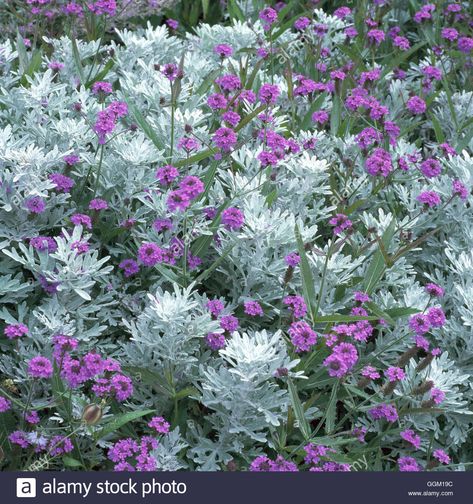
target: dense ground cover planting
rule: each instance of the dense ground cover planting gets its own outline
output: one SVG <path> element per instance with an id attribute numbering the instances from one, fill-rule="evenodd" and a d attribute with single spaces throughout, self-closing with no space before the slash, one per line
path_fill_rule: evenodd
<path id="1" fill-rule="evenodd" d="M 473 307 L 473 158 L 472 21 L 469 2 L 361 1 L 351 3 L 296 1 L 269 5 L 257 1 L 197 2 L 165 7 L 162 2 L 133 2 L 128 16 L 122 10 L 130 2 L 29 0 L 3 3 L 0 52 L 0 463 L 3 469 L 335 471 L 360 470 L 406 471 L 467 470 L 473 461 L 472 431 Z"/>

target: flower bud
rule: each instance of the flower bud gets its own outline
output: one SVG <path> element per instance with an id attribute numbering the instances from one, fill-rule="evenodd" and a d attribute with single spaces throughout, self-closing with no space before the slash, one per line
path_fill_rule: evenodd
<path id="1" fill-rule="evenodd" d="M 411 392 L 415 395 L 421 395 L 427 392 L 434 386 L 434 382 L 431 380 L 426 380 Z"/>
<path id="2" fill-rule="evenodd" d="M 92 404 L 85 407 L 82 416 L 82 420 L 85 424 L 89 425 L 93 425 L 99 422 L 102 417 L 103 413 L 102 409 L 98 404 Z"/>
<path id="3" fill-rule="evenodd" d="M 429 354 L 421 361 L 420 361 L 416 368 L 416 371 L 421 371 L 426 368 L 430 365 L 434 358 L 434 356 L 433 354 Z"/>
<path id="4" fill-rule="evenodd" d="M 398 362 L 397 366 L 402 368 L 407 365 L 407 364 L 411 358 L 416 356 L 418 352 L 418 348 L 414 346 L 414 347 L 409 348 L 407 351 L 402 354 L 398 361 Z"/>

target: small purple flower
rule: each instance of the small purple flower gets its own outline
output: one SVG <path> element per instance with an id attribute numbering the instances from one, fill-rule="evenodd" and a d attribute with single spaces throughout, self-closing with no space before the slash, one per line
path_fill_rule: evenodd
<path id="1" fill-rule="evenodd" d="M 29 332 L 27 327 L 23 324 L 19 323 L 20 324 L 11 324 L 6 326 L 4 330 L 4 333 L 7 338 L 11 340 L 12 339 L 19 338 L 25 335 Z"/>
<path id="2" fill-rule="evenodd" d="M 55 184 L 56 191 L 65 193 L 69 193 L 75 184 L 74 180 L 60 173 L 51 173 L 48 178 Z"/>
<path id="3" fill-rule="evenodd" d="M 428 178 L 433 178 L 440 175 L 442 169 L 441 165 L 439 161 L 433 158 L 428 158 L 421 163 L 420 168 L 421 172 Z"/>
<path id="4" fill-rule="evenodd" d="M 409 49 L 410 48 L 410 44 L 409 40 L 405 37 L 401 36 L 395 36 L 393 39 L 393 44 L 397 47 L 403 51 L 405 51 Z"/>
<path id="5" fill-rule="evenodd" d="M 149 427 L 153 429 L 157 432 L 162 434 L 166 434 L 169 433 L 170 429 L 170 425 L 164 418 L 159 416 L 154 416 L 148 424 Z"/>
<path id="6" fill-rule="evenodd" d="M 368 412 L 373 419 L 378 420 L 384 418 L 388 421 L 392 423 L 398 420 L 398 414 L 396 409 L 394 405 L 381 404 L 369 410 Z"/>
<path id="7" fill-rule="evenodd" d="M 49 442 L 48 445 L 49 454 L 54 457 L 68 453 L 72 451 L 74 447 L 70 439 L 61 435 L 57 435 L 52 437 Z"/>
<path id="8" fill-rule="evenodd" d="M 16 430 L 9 435 L 8 438 L 11 443 L 14 444 L 18 445 L 23 448 L 27 448 L 31 444 L 28 440 L 28 435 L 25 431 Z"/>
<path id="9" fill-rule="evenodd" d="M 446 320 L 445 314 L 444 314 L 443 310 L 439 307 L 433 307 L 429 309 L 427 313 L 427 317 L 432 327 L 441 327 L 445 324 Z"/>
<path id="10" fill-rule="evenodd" d="M 440 389 L 436 388 L 432 388 L 431 391 L 431 398 L 436 405 L 437 405 L 441 404 L 444 400 L 446 396 L 444 392 Z"/>
<path id="11" fill-rule="evenodd" d="M 305 30 L 310 24 L 310 20 L 306 17 L 300 17 L 295 21 L 294 26 L 295 29 L 301 31 Z"/>
<path id="12" fill-rule="evenodd" d="M 133 393 L 133 387 L 131 379 L 129 377 L 119 374 L 115 374 L 112 378 L 110 382 L 111 387 L 111 391 L 115 393 L 115 397 L 118 401 L 122 402 L 129 398 Z"/>
<path id="13" fill-rule="evenodd" d="M 354 300 L 358 302 L 363 303 L 370 302 L 371 300 L 371 299 L 367 293 L 360 291 L 355 291 L 354 294 Z"/>
<path id="14" fill-rule="evenodd" d="M 220 77 L 215 80 L 216 84 L 218 84 L 222 90 L 228 93 L 229 92 L 241 89 L 242 85 L 241 80 L 235 75 L 231 74 L 227 74 Z"/>
<path id="15" fill-rule="evenodd" d="M 421 335 L 427 333 L 430 329 L 431 325 L 426 315 L 420 314 L 416 314 L 411 317 L 409 321 L 409 328 L 417 334 Z"/>
<path id="16" fill-rule="evenodd" d="M 385 375 L 391 383 L 392 382 L 402 380 L 406 377 L 405 373 L 402 368 L 391 366 L 385 371 Z"/>
<path id="17" fill-rule="evenodd" d="M 382 31 L 377 29 L 373 29 L 368 31 L 367 35 L 368 41 L 377 45 L 380 45 L 381 42 L 385 40 L 385 33 Z"/>
<path id="18" fill-rule="evenodd" d="M 69 166 L 73 166 L 76 164 L 80 162 L 80 158 L 78 155 L 72 154 L 71 155 L 67 155 L 63 158 L 65 163 Z"/>
<path id="19" fill-rule="evenodd" d="M 424 191 L 418 195 L 416 199 L 418 201 L 431 208 L 437 206 L 441 203 L 441 199 L 439 195 L 439 194 L 434 191 Z"/>
<path id="20" fill-rule="evenodd" d="M 458 37 L 458 31 L 454 28 L 448 27 L 442 29 L 441 34 L 442 38 L 451 42 L 455 41 Z"/>
<path id="21" fill-rule="evenodd" d="M 205 187 L 203 182 L 199 178 L 195 176 L 187 176 L 182 179 L 179 185 L 179 189 L 186 194 L 190 199 L 194 199 L 199 195 L 204 192 Z"/>
<path id="22" fill-rule="evenodd" d="M 227 315 L 220 318 L 220 327 L 226 331 L 230 332 L 230 333 L 237 330 L 239 326 L 239 324 L 238 320 L 235 316 L 231 315 Z"/>
<path id="23" fill-rule="evenodd" d="M 139 247 L 138 252 L 138 260 L 146 266 L 151 267 L 159 263 L 164 261 L 164 250 L 160 247 L 154 243 L 145 242 Z"/>
<path id="24" fill-rule="evenodd" d="M 98 198 L 94 199 L 92 199 L 89 204 L 89 205 L 88 209 L 97 211 L 104 210 L 108 208 L 108 204 L 105 200 Z"/>
<path id="25" fill-rule="evenodd" d="M 207 104 L 211 109 L 215 110 L 222 109 L 226 109 L 228 105 L 228 102 L 224 95 L 220 93 L 212 93 L 207 99 Z"/>
<path id="26" fill-rule="evenodd" d="M 300 263 L 301 259 L 301 258 L 297 253 L 293 252 L 287 255 L 286 255 L 284 259 L 286 264 L 291 267 L 294 268 Z"/>
<path id="27" fill-rule="evenodd" d="M 356 363 L 358 359 L 358 353 L 355 346 L 350 343 L 341 343 L 333 347 L 333 354 L 340 356 L 344 361 L 348 369 L 351 369 Z"/>
<path id="28" fill-rule="evenodd" d="M 267 84 L 263 84 L 260 89 L 258 94 L 259 98 L 262 103 L 271 104 L 275 104 L 280 92 L 278 85 Z"/>
<path id="29" fill-rule="evenodd" d="M 11 407 L 11 402 L 6 398 L 2 396 L 0 396 L 0 413 L 2 413 L 8 411 Z"/>
<path id="30" fill-rule="evenodd" d="M 441 449 L 437 449 L 433 451 L 433 457 L 443 464 L 449 464 L 451 461 L 451 459 L 445 451 Z"/>
<path id="31" fill-rule="evenodd" d="M 89 249 L 89 244 L 88 242 L 84 240 L 85 241 L 78 240 L 80 241 L 74 241 L 71 245 L 71 250 L 75 250 L 78 255 L 81 254 L 86 253 Z"/>
<path id="32" fill-rule="evenodd" d="M 361 374 L 365 377 L 374 380 L 380 378 L 380 374 L 374 367 L 370 366 L 366 366 L 362 369 Z"/>
<path id="33" fill-rule="evenodd" d="M 317 111 L 312 114 L 312 121 L 317 123 L 321 125 L 325 124 L 328 120 L 329 119 L 329 115 L 327 111 L 322 110 L 318 111 Z"/>
<path id="34" fill-rule="evenodd" d="M 38 424 L 40 421 L 39 415 L 38 415 L 37 411 L 29 411 L 31 412 L 26 412 L 24 416 L 25 419 L 29 424 L 34 425 Z"/>
<path id="35" fill-rule="evenodd" d="M 333 230 L 334 235 L 340 235 L 344 231 L 350 231 L 352 228 L 352 222 L 346 215 L 342 214 L 337 214 L 328 221 L 330 225 L 334 226 L 334 232 Z"/>
<path id="36" fill-rule="evenodd" d="M 444 293 L 445 293 L 444 289 L 438 285 L 434 283 L 428 283 L 425 287 L 425 291 L 430 295 L 434 297 L 443 297 Z"/>
<path id="37" fill-rule="evenodd" d="M 179 69 L 176 65 L 172 63 L 169 63 L 165 65 L 161 71 L 164 76 L 171 82 L 173 82 L 179 74 Z"/>
<path id="38" fill-rule="evenodd" d="M 92 229 L 92 223 L 91 219 L 88 215 L 76 213 L 71 216 L 70 220 L 74 226 L 84 226 L 89 229 Z"/>
<path id="39" fill-rule="evenodd" d="M 323 361 L 323 365 L 327 368 L 328 372 L 331 377 L 336 377 L 341 378 L 347 373 L 349 369 L 345 360 L 341 355 L 336 354 L 332 354 Z"/>
<path id="40" fill-rule="evenodd" d="M 222 223 L 226 229 L 231 230 L 238 230 L 243 226 L 245 222 L 244 213 L 236 207 L 232 207 L 225 209 L 222 213 Z"/>
<path id="41" fill-rule="evenodd" d="M 175 30 L 178 28 L 179 24 L 180 23 L 176 20 L 171 18 L 167 20 L 166 19 L 166 24 L 171 30 Z"/>
<path id="42" fill-rule="evenodd" d="M 351 10 L 350 8 L 346 6 L 343 6 L 336 9 L 333 14 L 338 18 L 340 19 L 344 19 L 345 18 L 351 14 Z"/>
<path id="43" fill-rule="evenodd" d="M 307 311 L 307 307 L 303 297 L 296 295 L 291 295 L 284 297 L 283 302 L 284 305 L 288 306 L 291 311 L 292 311 L 295 318 L 302 318 L 306 315 Z"/>
<path id="44" fill-rule="evenodd" d="M 303 321 L 298 321 L 292 323 L 288 331 L 291 338 L 291 341 L 295 348 L 296 352 L 300 353 L 301 352 L 309 351 L 313 345 L 315 345 L 317 341 L 317 335 L 307 323 Z"/>
<path id="45" fill-rule="evenodd" d="M 64 63 L 62 63 L 58 61 L 51 61 L 48 65 L 48 67 L 56 72 L 58 72 L 64 68 L 65 67 Z"/>
<path id="46" fill-rule="evenodd" d="M 402 472 L 419 472 L 420 468 L 418 464 L 414 458 L 406 456 L 407 457 L 402 457 L 398 459 L 398 463 L 399 469 Z"/>
<path id="47" fill-rule="evenodd" d="M 236 145 L 237 141 L 237 136 L 235 132 L 230 128 L 224 127 L 220 127 L 222 128 L 217 129 L 213 135 L 213 141 L 217 147 L 221 149 L 224 152 L 228 152 Z"/>
<path id="48" fill-rule="evenodd" d="M 28 364 L 28 374 L 34 378 L 50 378 L 53 373 L 53 368 L 50 360 L 42 356 L 38 356 L 31 359 Z"/>
<path id="49" fill-rule="evenodd" d="M 263 25 L 265 30 L 269 30 L 272 24 L 273 24 L 277 21 L 278 17 L 277 11 L 270 7 L 265 8 L 259 12 L 259 18 L 263 21 Z"/>
<path id="50" fill-rule="evenodd" d="M 233 51 L 232 47 L 226 44 L 219 44 L 214 47 L 213 51 L 223 59 L 232 56 L 233 52 Z"/>
<path id="51" fill-rule="evenodd" d="M 191 202 L 189 197 L 187 193 L 181 190 L 176 190 L 171 192 L 170 192 L 167 198 L 166 203 L 168 208 L 171 212 L 178 211 L 182 211 L 189 207 Z"/>
<path id="52" fill-rule="evenodd" d="M 205 338 L 206 344 L 213 350 L 218 350 L 225 347 L 226 343 L 225 335 L 222 333 L 208 333 Z"/>
<path id="53" fill-rule="evenodd" d="M 228 111 L 222 114 L 222 118 L 225 122 L 233 127 L 237 126 L 241 119 L 240 115 L 237 113 L 232 111 Z"/>
<path id="54" fill-rule="evenodd" d="M 137 262 L 135 260 L 131 259 L 126 259 L 121 262 L 120 263 L 118 267 L 124 271 L 124 274 L 127 278 L 136 274 L 139 270 L 139 266 Z"/>
<path id="55" fill-rule="evenodd" d="M 170 165 L 166 165 L 166 166 L 158 168 L 155 175 L 156 177 L 162 185 L 170 185 L 174 179 L 178 177 L 179 173 L 176 167 Z"/>
<path id="56" fill-rule="evenodd" d="M 244 304 L 244 310 L 245 314 L 252 316 L 263 316 L 264 313 L 262 308 L 260 304 L 256 301 L 250 300 L 251 301 L 246 301 Z"/>
<path id="57" fill-rule="evenodd" d="M 30 213 L 39 214 L 43 212 L 46 208 L 46 203 L 43 198 L 42 198 L 38 196 L 34 196 L 34 197 L 29 198 L 25 201 L 25 205 L 27 209 Z"/>
<path id="58" fill-rule="evenodd" d="M 460 199 L 465 200 L 468 198 L 469 192 L 465 185 L 460 181 L 455 179 L 452 183 L 452 193 L 460 197 Z"/>
<path id="59" fill-rule="evenodd" d="M 111 84 L 107 82 L 106 82 L 98 81 L 100 82 L 95 82 L 92 86 L 92 92 L 97 95 L 107 95 L 111 93 L 112 93 L 113 89 Z"/>
<path id="60" fill-rule="evenodd" d="M 213 300 L 209 300 L 206 304 L 207 309 L 209 310 L 214 317 L 218 317 L 223 310 L 224 310 L 224 306 L 223 302 L 217 299 Z"/>
<path id="61" fill-rule="evenodd" d="M 417 96 L 413 96 L 407 101 L 406 106 L 407 108 L 412 114 L 417 115 L 424 113 L 426 110 L 426 104 L 424 100 Z"/>
<path id="62" fill-rule="evenodd" d="M 369 174 L 373 176 L 378 176 L 387 177 L 392 170 L 393 172 L 393 167 L 391 157 L 388 152 L 381 148 L 376 148 L 371 155 L 367 158 L 366 163 L 366 169 Z"/>
<path id="63" fill-rule="evenodd" d="M 459 50 L 464 53 L 467 54 L 473 51 L 473 38 L 469 37 L 460 37 L 458 40 L 457 45 Z"/>

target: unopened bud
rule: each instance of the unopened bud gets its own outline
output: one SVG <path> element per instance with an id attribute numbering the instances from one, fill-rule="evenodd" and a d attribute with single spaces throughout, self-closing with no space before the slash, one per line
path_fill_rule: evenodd
<path id="1" fill-rule="evenodd" d="M 102 408 L 96 404 L 92 404 L 85 407 L 82 416 L 82 421 L 88 425 L 93 425 L 99 422 L 102 417 L 103 413 Z"/>
<path id="2" fill-rule="evenodd" d="M 383 388 L 383 393 L 385 396 L 389 395 L 393 393 L 399 381 L 395 380 L 395 381 L 388 382 Z"/>
<path id="3" fill-rule="evenodd" d="M 413 390 L 412 393 L 415 395 L 421 395 L 427 392 L 434 386 L 434 382 L 431 380 L 426 380 Z"/>
<path id="4" fill-rule="evenodd" d="M 425 401 L 421 403 L 421 407 L 424 408 L 433 408 L 435 405 L 435 401 L 432 399 L 427 400 L 429 401 Z"/>
<path id="5" fill-rule="evenodd" d="M 367 387 L 370 383 L 370 379 L 366 377 L 363 377 L 359 379 L 357 385 L 360 389 L 363 389 Z"/>
<path id="6" fill-rule="evenodd" d="M 429 470 L 433 469 L 439 466 L 439 462 L 436 460 L 432 460 L 427 464 L 426 469 Z"/>
<path id="7" fill-rule="evenodd" d="M 418 348 L 414 346 L 414 347 L 409 348 L 407 351 L 402 354 L 398 361 L 397 366 L 401 368 L 402 368 L 407 365 L 407 364 L 411 358 L 416 356 L 418 352 Z"/>
<path id="8" fill-rule="evenodd" d="M 284 284 L 288 284 L 291 280 L 293 276 L 294 270 L 295 269 L 291 266 L 288 266 L 284 278 Z"/>
<path id="9" fill-rule="evenodd" d="M 430 365 L 433 360 L 435 356 L 433 354 L 429 354 L 417 365 L 416 370 L 417 371 L 421 371 Z"/>

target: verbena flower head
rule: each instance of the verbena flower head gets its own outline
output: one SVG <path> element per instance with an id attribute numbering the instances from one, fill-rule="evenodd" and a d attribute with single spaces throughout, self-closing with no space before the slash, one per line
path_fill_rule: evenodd
<path id="1" fill-rule="evenodd" d="M 232 47 L 226 44 L 219 44 L 214 47 L 214 52 L 222 58 L 227 58 L 233 55 L 233 51 Z"/>
<path id="2" fill-rule="evenodd" d="M 316 344 L 317 340 L 317 335 L 307 323 L 303 321 L 298 321 L 292 323 L 288 331 L 291 338 L 291 341 L 295 348 L 297 352 L 303 352 L 308 351 Z"/>
<path id="3" fill-rule="evenodd" d="M 69 193 L 75 184 L 74 180 L 60 173 L 53 173 L 49 175 L 49 179 L 55 184 L 56 191 L 65 193 Z"/>
<path id="4" fill-rule="evenodd" d="M 29 331 L 27 327 L 23 324 L 19 323 L 20 324 L 11 324 L 6 326 L 4 330 L 4 334 L 8 339 L 12 339 L 19 338 L 28 334 Z"/>
<path id="5" fill-rule="evenodd" d="M 426 110 L 426 105 L 425 101 L 421 98 L 417 96 L 410 97 L 406 104 L 407 109 L 413 114 L 416 115 L 423 114 Z"/>
<path id="6" fill-rule="evenodd" d="M 421 439 L 419 435 L 414 432 L 415 431 L 411 429 L 407 429 L 405 430 L 400 432 L 400 437 L 412 445 L 417 449 L 419 449 L 421 444 Z"/>
<path id="7" fill-rule="evenodd" d="M 252 316 L 262 316 L 264 313 L 262 308 L 260 304 L 256 301 L 250 300 L 251 301 L 246 301 L 244 304 L 244 310 L 245 314 Z"/>
<path id="8" fill-rule="evenodd" d="M 427 206 L 431 208 L 437 206 L 441 203 L 441 199 L 439 194 L 434 191 L 424 191 L 418 195 L 416 199 L 420 202 Z"/>
<path id="9" fill-rule="evenodd" d="M 148 424 L 149 427 L 153 429 L 158 433 L 162 434 L 166 434 L 169 433 L 170 429 L 170 425 L 163 417 L 159 416 L 154 416 Z"/>
<path id="10" fill-rule="evenodd" d="M 151 267 L 158 263 L 163 262 L 164 258 L 164 250 L 160 247 L 154 243 L 147 242 L 141 245 L 138 250 L 138 260 L 146 266 Z"/>
<path id="11" fill-rule="evenodd" d="M 28 211 L 33 214 L 40 214 L 44 212 L 46 208 L 46 203 L 44 199 L 42 197 L 38 196 L 33 196 L 35 197 L 28 198 L 25 202 L 25 206 Z"/>
<path id="12" fill-rule="evenodd" d="M 38 356 L 31 359 L 28 364 L 28 374 L 34 378 L 50 378 L 53 373 L 53 367 L 49 359 L 42 356 Z"/>
<path id="13" fill-rule="evenodd" d="M 259 91 L 258 95 L 259 99 L 262 103 L 269 104 L 275 104 L 280 93 L 280 89 L 277 85 L 269 84 L 263 84 Z"/>
<path id="14" fill-rule="evenodd" d="M 391 157 L 388 152 L 381 148 L 376 148 L 366 160 L 366 169 L 369 174 L 375 176 L 379 176 L 386 177 L 393 171 L 393 167 Z"/>
<path id="15" fill-rule="evenodd" d="M 432 452 L 433 457 L 443 464 L 450 464 L 451 460 L 449 456 L 444 450 L 440 449 L 437 449 Z"/>
<path id="16" fill-rule="evenodd" d="M 7 411 L 11 408 L 11 402 L 6 398 L 2 396 L 0 396 L 0 413 L 3 413 Z"/>
<path id="17" fill-rule="evenodd" d="M 407 456 L 406 457 L 402 457 L 398 459 L 398 461 L 399 471 L 404 472 L 417 472 L 421 470 L 421 469 L 417 462 L 413 457 Z"/>
<path id="18" fill-rule="evenodd" d="M 301 259 L 299 255 L 297 253 L 293 252 L 285 256 L 285 263 L 289 266 L 294 268 L 300 263 Z"/>
<path id="19" fill-rule="evenodd" d="M 288 306 L 288 307 L 296 318 L 302 318 L 306 315 L 307 311 L 307 307 L 303 297 L 298 295 L 288 295 L 283 300 L 284 305 Z"/>
<path id="20" fill-rule="evenodd" d="M 231 207 L 224 210 L 221 215 L 222 217 L 222 224 L 229 230 L 238 230 L 243 226 L 245 221 L 244 214 L 242 211 L 235 207 Z"/>

